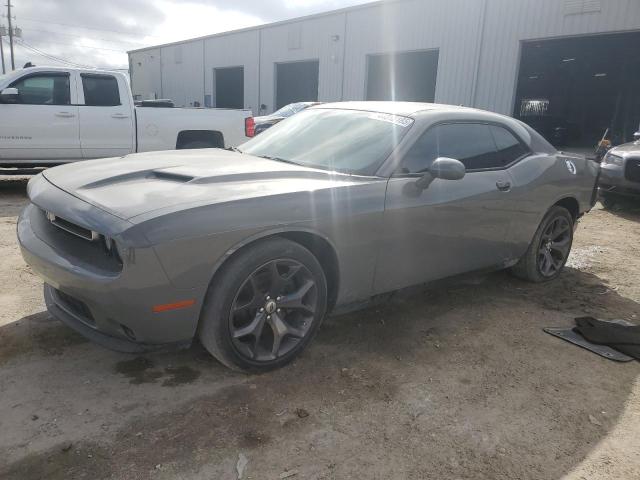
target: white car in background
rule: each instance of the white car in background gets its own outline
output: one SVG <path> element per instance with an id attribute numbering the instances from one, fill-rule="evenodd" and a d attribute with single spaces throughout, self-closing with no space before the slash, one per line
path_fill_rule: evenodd
<path id="1" fill-rule="evenodd" d="M 54 67 L 31 67 L 0 76 L 0 167 L 42 167 L 88 159 L 125 156 L 129 153 L 181 149 L 234 147 L 245 142 L 254 135 L 254 121 L 250 110 L 179 108 L 158 108 L 135 106 L 128 81 L 125 74 L 105 71 Z"/>

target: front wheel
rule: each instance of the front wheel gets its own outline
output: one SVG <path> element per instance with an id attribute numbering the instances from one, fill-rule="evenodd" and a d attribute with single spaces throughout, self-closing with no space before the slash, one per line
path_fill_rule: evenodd
<path id="1" fill-rule="evenodd" d="M 559 206 L 555 206 L 547 213 L 539 227 L 526 253 L 512 269 L 513 274 L 522 279 L 537 283 L 547 282 L 559 276 L 567 261 L 572 247 L 574 227 L 574 219 L 568 210 Z"/>
<path id="2" fill-rule="evenodd" d="M 281 367 L 297 356 L 309 343 L 323 320 L 327 307 L 327 286 L 323 269 L 314 255 L 301 245 L 283 238 L 275 238 L 256 243 L 230 260 L 209 287 L 200 320 L 199 335 L 201 342 L 210 353 L 222 363 L 233 369 L 259 373 Z"/>

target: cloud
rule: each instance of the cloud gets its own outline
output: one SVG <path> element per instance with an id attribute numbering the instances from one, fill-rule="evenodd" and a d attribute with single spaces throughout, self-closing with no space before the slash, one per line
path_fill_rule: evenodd
<path id="1" fill-rule="evenodd" d="M 128 50 L 277 21 L 362 3 L 368 0 L 184 0 L 117 0 L 101 1 L 75 0 L 22 0 L 15 5 L 13 13 L 16 17 L 15 24 L 23 29 L 23 38 L 16 42 L 16 67 L 21 66 L 28 60 L 38 65 L 61 64 L 52 59 L 56 57 L 79 64 L 107 68 L 126 68 Z M 8 61 L 8 48 L 5 48 L 5 56 Z M 0 24 L 5 22 L 0 17 Z"/>

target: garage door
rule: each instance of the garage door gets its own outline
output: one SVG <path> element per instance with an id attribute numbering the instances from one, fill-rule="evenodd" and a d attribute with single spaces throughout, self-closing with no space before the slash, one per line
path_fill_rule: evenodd
<path id="1" fill-rule="evenodd" d="M 532 126 L 550 141 L 558 146 L 593 148 L 609 128 L 610 132 L 609 138 L 616 144 L 631 140 L 640 123 L 640 89 L 638 85 L 640 74 L 640 32 L 623 34 L 590 36 L 523 43 L 514 115 Z"/>
<path id="2" fill-rule="evenodd" d="M 439 54 L 437 50 L 424 51 L 404 52 L 368 56 L 367 91 L 366 100 L 379 100 L 383 101 L 392 100 L 404 101 L 433 102 L 435 98 Z"/>
<path id="3" fill-rule="evenodd" d="M 215 95 L 215 105 L 217 108 L 244 109 L 244 67 L 231 67 L 229 68 L 218 68 L 214 69 Z"/>
<path id="4" fill-rule="evenodd" d="M 276 110 L 291 103 L 300 102 L 312 102 L 318 100 L 319 70 L 319 61 L 316 60 L 312 61 L 306 61 L 276 64 Z"/>

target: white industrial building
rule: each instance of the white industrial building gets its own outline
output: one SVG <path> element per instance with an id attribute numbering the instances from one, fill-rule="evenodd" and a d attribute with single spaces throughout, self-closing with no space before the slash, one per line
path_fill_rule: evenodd
<path id="1" fill-rule="evenodd" d="M 573 142 L 590 145 L 610 127 L 619 138 L 630 138 L 640 122 L 640 0 L 391 0 L 129 52 L 132 89 L 137 98 L 170 98 L 178 105 L 252 109 L 255 115 L 265 114 L 293 101 L 332 101 L 374 99 L 431 101 L 472 106 L 521 117 L 541 116 L 563 124 Z"/>

